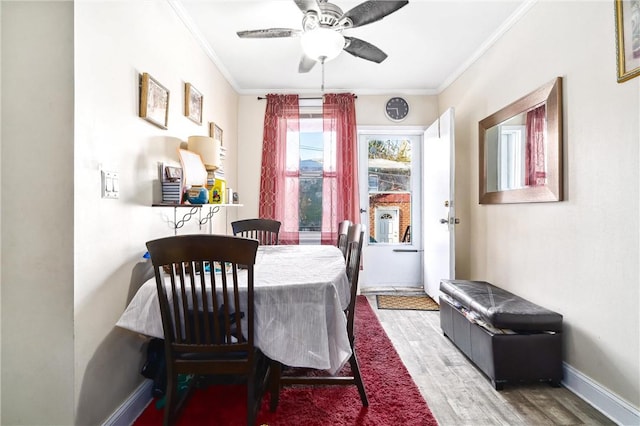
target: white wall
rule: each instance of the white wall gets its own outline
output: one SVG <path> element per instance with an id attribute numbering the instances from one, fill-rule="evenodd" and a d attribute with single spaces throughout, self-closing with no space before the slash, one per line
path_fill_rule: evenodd
<path id="1" fill-rule="evenodd" d="M 2 344 L 2 424 L 13 425 L 73 424 L 74 355 L 73 350 L 73 239 L 74 235 L 73 158 L 73 2 L 1 2 L 2 16 L 2 150 L 1 161 L 2 207 L 1 230 L 2 306 L 1 310 Z"/>
<path id="2" fill-rule="evenodd" d="M 139 372 L 142 359 L 141 340 L 132 333 L 113 327 L 128 302 L 132 266 L 142 258 L 147 240 L 173 235 L 173 229 L 165 221 L 173 218 L 173 208 L 151 208 L 153 201 L 160 201 L 158 182 L 158 163 L 164 161 L 178 162 L 176 149 L 191 135 L 208 135 L 208 122 L 215 121 L 224 130 L 224 146 L 228 148 L 226 174 L 229 185 L 233 187 L 236 181 L 235 158 L 237 119 L 237 95 L 195 41 L 168 3 L 155 1 L 135 2 L 92 1 L 75 3 L 76 64 L 75 107 L 75 255 L 75 369 L 76 424 L 95 424 L 105 419 L 135 388 L 143 379 Z M 170 91 L 169 121 L 168 130 L 163 130 L 138 117 L 138 73 L 148 72 Z M 191 82 L 203 95 L 203 125 L 199 126 L 184 116 L 184 82 Z M 100 199 L 100 167 L 120 174 L 120 199 Z M 214 232 L 225 233 L 224 213 L 214 217 Z M 201 232 L 193 218 L 179 233 Z M 179 219 L 185 210 L 179 210 Z"/>
<path id="3" fill-rule="evenodd" d="M 640 77 L 622 84 L 617 83 L 613 7 L 610 2 L 538 2 L 517 24 L 453 84 L 438 97 L 441 111 L 453 105 L 456 109 L 458 212 L 467 221 L 466 232 L 458 232 L 458 260 L 466 266 L 460 278 L 487 280 L 564 315 L 564 359 L 572 367 L 636 407 L 640 407 L 640 395 L 639 238 L 639 103 Z M 564 77 L 565 202 L 554 203 L 479 206 L 478 201 L 478 121 L 556 77 Z"/>
<path id="4" fill-rule="evenodd" d="M 239 108 L 238 151 L 240 177 L 238 183 L 238 190 L 241 202 L 245 206 L 239 210 L 239 217 L 257 217 L 258 209 L 264 114 L 266 106 L 266 100 L 257 100 L 255 96 L 240 96 Z M 387 119 L 384 113 L 384 107 L 387 99 L 398 94 L 394 93 L 387 95 L 359 95 L 355 93 L 358 97 L 355 103 L 356 107 L 356 119 L 358 126 L 392 126 L 397 124 Z M 422 126 L 426 127 L 436 120 L 438 116 L 437 97 L 431 96 L 402 95 L 409 101 L 410 109 L 408 116 L 400 125 L 404 126 Z M 300 97 L 313 97 L 313 95 L 304 95 Z"/>

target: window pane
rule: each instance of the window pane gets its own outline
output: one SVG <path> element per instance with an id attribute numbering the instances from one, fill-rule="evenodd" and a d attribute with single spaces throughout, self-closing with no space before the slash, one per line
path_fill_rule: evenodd
<path id="1" fill-rule="evenodd" d="M 370 243 L 411 243 L 411 212 L 412 208 L 411 183 L 411 141 L 405 138 L 371 139 L 368 143 L 368 176 L 370 227 Z"/>
<path id="2" fill-rule="evenodd" d="M 411 163 L 411 142 L 402 138 L 401 140 L 373 140 L 369 141 L 369 150 L 368 161 L 369 179 L 370 183 L 377 180 L 377 191 L 386 192 L 410 191 Z"/>
<path id="3" fill-rule="evenodd" d="M 304 178 L 301 177 L 299 181 L 300 194 L 299 215 L 300 231 L 315 231 L 319 232 L 321 230 L 322 212 L 322 177 L 310 178 L 312 177 Z"/>
<path id="4" fill-rule="evenodd" d="M 297 132 L 292 131 L 288 131 L 287 134 L 286 159 L 286 172 L 295 172 L 299 167 L 300 163 L 299 158 L 300 139 L 301 134 Z"/>
<path id="5" fill-rule="evenodd" d="M 319 243 L 322 220 L 322 187 L 323 167 L 325 160 L 324 139 L 321 115 L 315 114 L 310 114 L 300 117 L 300 126 L 299 171 L 299 229 L 302 233 L 300 242 Z"/>
<path id="6" fill-rule="evenodd" d="M 309 133 L 301 132 L 300 137 L 300 151 L 299 155 L 300 169 L 301 174 L 306 173 L 310 173 L 315 174 L 322 173 L 323 155 L 323 136 L 322 132 L 317 132 Z"/>

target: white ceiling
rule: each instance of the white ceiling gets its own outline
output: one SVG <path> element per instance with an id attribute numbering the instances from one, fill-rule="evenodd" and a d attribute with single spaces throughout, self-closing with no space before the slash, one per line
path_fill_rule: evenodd
<path id="1" fill-rule="evenodd" d="M 355 57 L 344 51 L 335 59 L 325 64 L 325 91 L 350 91 L 358 94 L 437 94 L 449 85 L 529 8 L 535 0 L 409 0 L 409 4 L 379 21 L 361 27 L 345 30 L 343 34 L 368 41 L 388 54 L 388 58 L 379 64 Z M 242 94 L 263 94 L 275 92 L 319 93 L 322 82 L 322 68 L 319 63 L 308 74 L 297 73 L 301 52 L 300 38 L 241 39 L 236 35 L 236 31 L 270 28 L 286 28 L 301 29 L 303 14 L 292 0 L 259 1 L 251 0 L 169 0 L 176 12 L 199 41 L 236 91 Z M 345 13 L 362 1 L 333 0 Z"/>

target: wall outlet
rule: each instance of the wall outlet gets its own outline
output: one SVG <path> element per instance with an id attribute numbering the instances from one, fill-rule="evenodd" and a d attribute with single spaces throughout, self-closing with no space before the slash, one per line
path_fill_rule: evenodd
<path id="1" fill-rule="evenodd" d="M 118 173 L 115 172 L 101 171 L 101 190 L 102 198 L 106 198 L 115 199 L 119 198 L 119 178 Z"/>

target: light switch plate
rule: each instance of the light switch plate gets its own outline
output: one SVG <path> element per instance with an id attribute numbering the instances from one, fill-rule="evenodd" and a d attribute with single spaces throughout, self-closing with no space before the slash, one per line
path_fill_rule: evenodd
<path id="1" fill-rule="evenodd" d="M 106 198 L 115 199 L 119 198 L 119 178 L 118 173 L 105 171 L 103 170 L 101 173 L 101 188 L 102 198 Z"/>

